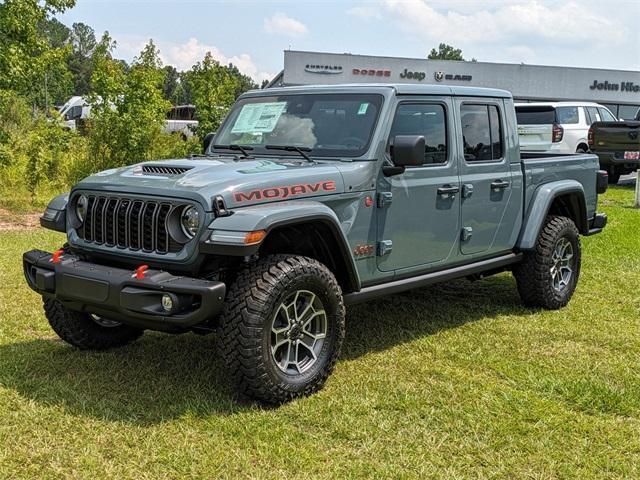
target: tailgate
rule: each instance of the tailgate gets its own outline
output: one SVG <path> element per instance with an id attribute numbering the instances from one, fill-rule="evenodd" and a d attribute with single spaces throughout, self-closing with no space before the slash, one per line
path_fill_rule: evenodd
<path id="1" fill-rule="evenodd" d="M 533 151 L 540 152 L 547 151 L 551 148 L 552 142 L 552 125 L 518 125 L 517 129 L 521 151 Z"/>
<path id="2" fill-rule="evenodd" d="M 593 150 L 608 151 L 622 151 L 626 150 L 633 151 L 640 151 L 640 121 L 629 121 L 627 122 L 597 122 L 592 125 L 593 133 Z"/>

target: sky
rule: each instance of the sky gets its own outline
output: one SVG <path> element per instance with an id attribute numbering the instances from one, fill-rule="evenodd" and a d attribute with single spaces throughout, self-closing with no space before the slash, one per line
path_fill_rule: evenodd
<path id="1" fill-rule="evenodd" d="M 442 41 L 462 49 L 465 58 L 475 58 L 480 61 L 634 70 L 640 70 L 640 0 L 569 0 L 560 2 L 543 0 L 419 0 L 286 1 L 142 0 L 77 0 L 77 6 L 57 17 L 64 23 L 84 22 L 94 28 L 98 36 L 106 29 L 117 42 L 116 57 L 131 61 L 150 38 L 158 45 L 164 63 L 187 70 L 209 51 L 222 63 L 232 62 L 243 72 L 258 82 L 271 78 L 282 69 L 284 49 L 422 58 Z"/>

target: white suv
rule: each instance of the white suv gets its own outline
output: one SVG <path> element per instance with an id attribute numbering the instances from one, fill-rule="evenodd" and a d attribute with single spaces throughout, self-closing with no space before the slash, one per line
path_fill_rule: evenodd
<path id="1" fill-rule="evenodd" d="M 515 107 L 518 126 L 518 132 L 521 151 L 549 152 L 558 154 L 583 153 L 588 151 L 588 133 L 590 125 L 597 121 L 618 121 L 612 113 L 605 107 L 596 103 L 582 102 L 542 102 L 538 103 L 516 103 Z"/>

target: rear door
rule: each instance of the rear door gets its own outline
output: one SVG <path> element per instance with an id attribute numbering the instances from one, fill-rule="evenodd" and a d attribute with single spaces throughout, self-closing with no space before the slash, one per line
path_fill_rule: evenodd
<path id="1" fill-rule="evenodd" d="M 551 106 L 533 106 L 519 105 L 515 107 L 518 126 L 518 134 L 521 151 L 545 152 L 549 150 L 552 145 L 552 137 L 553 125 L 556 120 L 555 108 Z"/>
<path id="2" fill-rule="evenodd" d="M 425 139 L 425 156 L 423 166 L 407 167 L 404 173 L 384 178 L 385 186 L 381 186 L 378 213 L 378 237 L 384 252 L 377 258 L 380 271 L 407 270 L 422 270 L 446 261 L 452 256 L 457 256 L 456 245 L 459 237 L 460 203 L 459 191 L 460 187 L 455 152 L 455 128 L 451 124 L 453 107 L 451 98 L 431 98 L 398 101 L 388 139 L 387 156 L 392 146 L 395 135 L 423 135 Z"/>
<path id="3" fill-rule="evenodd" d="M 501 99 L 479 99 L 469 98 L 456 100 L 459 122 L 459 142 L 463 147 L 463 156 L 460 160 L 461 198 L 461 237 L 460 250 L 463 255 L 481 255 L 509 249 L 509 234 L 513 226 L 512 214 L 507 215 L 510 221 L 503 221 L 509 207 L 513 189 L 510 163 L 507 161 L 505 132 L 506 118 L 504 110 L 504 104 Z"/>

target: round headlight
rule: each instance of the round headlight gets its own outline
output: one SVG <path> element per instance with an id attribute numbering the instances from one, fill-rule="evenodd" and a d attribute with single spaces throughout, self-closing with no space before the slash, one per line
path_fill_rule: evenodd
<path id="1" fill-rule="evenodd" d="M 194 206 L 188 206 L 183 209 L 181 216 L 181 225 L 183 232 L 188 238 L 192 238 L 196 235 L 200 225 L 199 212 Z"/>
<path id="2" fill-rule="evenodd" d="M 85 220 L 88 207 L 88 199 L 85 195 L 81 195 L 76 202 L 75 212 L 78 219 L 81 223 Z"/>

